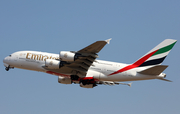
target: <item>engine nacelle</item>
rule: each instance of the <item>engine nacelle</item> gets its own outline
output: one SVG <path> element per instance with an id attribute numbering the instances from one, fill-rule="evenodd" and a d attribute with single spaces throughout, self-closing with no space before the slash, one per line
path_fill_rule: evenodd
<path id="1" fill-rule="evenodd" d="M 76 57 L 76 53 L 75 53 L 68 51 L 61 51 L 59 55 L 60 60 L 63 61 L 75 61 Z"/>
<path id="2" fill-rule="evenodd" d="M 45 62 L 45 66 L 50 69 L 59 69 L 60 65 L 60 61 L 52 59 L 46 59 Z"/>
<path id="3" fill-rule="evenodd" d="M 58 82 L 64 84 L 72 84 L 72 80 L 69 78 L 59 76 L 58 78 Z"/>

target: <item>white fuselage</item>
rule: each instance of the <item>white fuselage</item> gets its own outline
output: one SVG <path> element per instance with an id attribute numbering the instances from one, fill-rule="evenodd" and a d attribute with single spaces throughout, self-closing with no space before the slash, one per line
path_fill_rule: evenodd
<path id="1" fill-rule="evenodd" d="M 95 60 L 88 70 L 86 77 L 92 77 L 98 80 L 103 81 L 131 81 L 142 80 L 155 79 L 159 77 L 163 77 L 161 75 L 155 76 L 143 75 L 138 73 L 138 72 L 146 69 L 149 67 L 144 67 L 138 68 L 140 67 L 135 68 L 122 72 L 112 75 L 108 75 L 119 70 L 120 69 L 125 67 L 129 65 L 127 64 L 119 63 L 106 61 L 100 60 Z M 34 51 L 18 51 L 20 52 L 16 52 L 5 58 L 4 59 L 3 61 L 5 66 L 8 67 L 13 67 L 23 69 L 31 70 L 35 71 L 39 71 L 47 73 L 48 73 L 50 72 L 42 67 L 45 66 L 45 60 L 48 59 L 59 59 L 59 55 L 50 53 Z M 62 70 L 62 73 L 50 73 L 51 74 L 61 76 L 68 76 L 72 74 L 68 73 L 70 74 L 64 74 Z"/>

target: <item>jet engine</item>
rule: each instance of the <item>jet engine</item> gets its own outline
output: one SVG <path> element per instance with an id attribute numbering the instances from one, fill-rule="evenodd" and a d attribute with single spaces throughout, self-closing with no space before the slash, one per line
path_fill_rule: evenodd
<path id="1" fill-rule="evenodd" d="M 60 68 L 60 64 L 61 62 L 57 60 L 51 59 L 46 59 L 45 62 L 45 66 L 50 69 L 59 69 Z"/>
<path id="2" fill-rule="evenodd" d="M 75 61 L 78 57 L 80 54 L 71 52 L 69 51 L 61 51 L 59 55 L 60 60 L 63 61 Z"/>
<path id="3" fill-rule="evenodd" d="M 69 78 L 59 76 L 58 78 L 58 82 L 64 84 L 72 84 L 72 80 Z"/>

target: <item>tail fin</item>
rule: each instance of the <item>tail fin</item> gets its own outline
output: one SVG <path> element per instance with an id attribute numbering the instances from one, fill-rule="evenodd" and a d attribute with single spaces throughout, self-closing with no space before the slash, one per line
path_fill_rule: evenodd
<path id="1" fill-rule="evenodd" d="M 108 75 L 108 76 L 116 74 L 122 72 L 138 67 L 141 67 L 153 65 L 160 65 L 166 57 L 170 51 L 177 41 L 177 40 L 170 39 L 166 39 L 146 54 L 134 63 L 123 68 L 119 70 Z M 162 66 L 160 67 L 154 67 L 160 69 L 161 69 L 162 72 L 163 70 L 163 69 L 167 68 Z M 149 69 L 151 70 L 147 71 L 142 72 L 142 73 L 146 73 L 155 69 Z"/>
<path id="2" fill-rule="evenodd" d="M 134 63 L 132 64 L 140 67 L 141 67 L 153 65 L 160 65 L 166 57 L 177 41 L 177 40 L 170 39 L 166 39 L 146 54 Z"/>

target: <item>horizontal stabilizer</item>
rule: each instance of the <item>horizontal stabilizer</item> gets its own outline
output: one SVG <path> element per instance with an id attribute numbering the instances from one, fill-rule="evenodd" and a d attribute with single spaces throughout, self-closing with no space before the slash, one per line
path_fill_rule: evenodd
<path id="1" fill-rule="evenodd" d="M 157 79 L 165 81 L 172 82 L 172 81 L 167 79 L 161 78 L 157 78 Z"/>
<path id="2" fill-rule="evenodd" d="M 159 66 L 155 66 L 148 69 L 144 70 L 140 72 L 137 73 L 139 73 L 147 75 L 159 75 L 169 66 L 163 65 L 157 65 Z"/>

